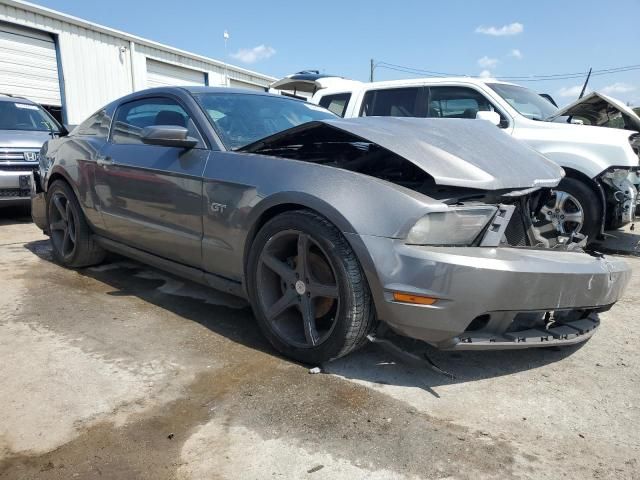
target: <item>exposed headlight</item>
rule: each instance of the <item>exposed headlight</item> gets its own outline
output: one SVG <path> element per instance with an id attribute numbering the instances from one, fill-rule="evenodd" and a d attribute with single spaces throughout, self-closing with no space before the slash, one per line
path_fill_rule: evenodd
<path id="1" fill-rule="evenodd" d="M 419 220 L 410 231 L 406 240 L 408 244 L 421 245 L 471 245 L 496 213 L 497 207 L 483 206 L 481 207 L 473 207 L 453 208 L 445 212 L 433 212 L 426 215 Z"/>

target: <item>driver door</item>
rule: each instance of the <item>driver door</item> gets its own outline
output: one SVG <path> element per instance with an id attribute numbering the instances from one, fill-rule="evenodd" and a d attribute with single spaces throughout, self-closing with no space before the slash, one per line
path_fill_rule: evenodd
<path id="1" fill-rule="evenodd" d="M 120 105 L 115 113 L 110 137 L 97 163 L 96 182 L 99 186 L 101 211 L 108 235 L 113 239 L 153 254 L 191 266 L 201 267 L 202 211 L 202 176 L 209 152 L 188 110 L 175 99 L 164 95 L 131 101 Z M 197 146 L 190 149 L 144 144 L 141 139 L 141 132 L 144 127 L 158 125 L 182 126 L 189 130 L 189 135 L 199 140 Z"/>

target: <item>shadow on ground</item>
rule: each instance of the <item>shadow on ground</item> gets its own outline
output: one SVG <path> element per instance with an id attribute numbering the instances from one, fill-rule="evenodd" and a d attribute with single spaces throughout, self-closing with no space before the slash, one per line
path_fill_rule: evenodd
<path id="1" fill-rule="evenodd" d="M 102 265 L 79 270 L 80 274 L 109 285 L 113 290 L 106 294 L 122 297 L 132 296 L 171 312 L 187 320 L 196 322 L 214 332 L 242 345 L 273 355 L 278 355 L 261 334 L 250 309 L 245 301 L 160 271 L 131 260 L 112 255 Z M 410 366 L 375 345 L 369 344 L 359 351 L 323 366 L 324 371 L 347 378 L 375 383 L 422 388 L 438 396 L 431 388 L 443 385 L 469 382 L 516 373 L 534 368 L 542 367 L 561 360 L 575 352 L 580 346 L 569 347 L 488 352 L 447 352 L 439 351 L 421 342 L 405 339 L 402 343 L 406 349 L 418 355 L 425 353 L 440 367 L 454 375 L 455 380 L 422 367 Z M 49 242 L 44 240 L 27 243 L 25 247 L 44 260 L 53 263 Z"/>
<path id="2" fill-rule="evenodd" d="M 10 225 L 32 223 L 32 221 L 29 207 L 0 207 L 0 227 L 6 225 Z"/>
<path id="3" fill-rule="evenodd" d="M 596 248 L 606 253 L 625 255 L 629 255 L 640 256 L 640 230 L 631 230 L 631 226 L 625 228 L 606 232 L 607 236 L 605 240 L 596 244 Z"/>

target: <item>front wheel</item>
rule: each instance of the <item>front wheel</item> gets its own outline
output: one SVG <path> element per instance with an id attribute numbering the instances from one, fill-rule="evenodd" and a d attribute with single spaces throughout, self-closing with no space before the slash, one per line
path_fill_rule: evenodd
<path id="1" fill-rule="evenodd" d="M 248 263 L 248 288 L 252 306 L 261 330 L 276 349 L 288 357 L 310 364 L 317 364 L 343 356 L 359 347 L 373 327 L 374 315 L 369 288 L 356 256 L 342 234 L 325 219 L 309 211 L 292 211 L 277 216 L 266 223 L 258 233 L 252 245 Z"/>
<path id="2" fill-rule="evenodd" d="M 552 190 L 551 196 L 540 212 L 540 220 L 545 220 L 550 223 L 549 228 L 554 228 L 557 233 L 564 236 L 569 236 L 573 233 L 580 233 L 588 237 L 587 242 L 591 243 L 596 240 L 599 234 L 602 216 L 601 201 L 589 187 L 577 179 L 565 177 L 556 188 Z"/>

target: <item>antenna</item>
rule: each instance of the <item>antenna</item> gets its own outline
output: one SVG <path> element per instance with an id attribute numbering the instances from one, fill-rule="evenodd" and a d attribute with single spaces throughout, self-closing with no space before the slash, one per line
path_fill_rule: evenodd
<path id="1" fill-rule="evenodd" d="M 578 98 L 579 99 L 583 98 L 590 76 L 592 72 L 592 68 L 590 67 L 589 71 L 584 84 L 582 88 L 581 92 Z"/>

